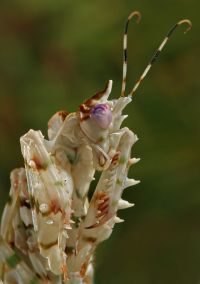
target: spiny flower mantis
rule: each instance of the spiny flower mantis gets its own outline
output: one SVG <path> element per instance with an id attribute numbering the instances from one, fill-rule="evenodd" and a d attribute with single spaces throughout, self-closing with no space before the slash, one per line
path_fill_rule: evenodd
<path id="1" fill-rule="evenodd" d="M 62 111 L 57 112 L 48 122 L 48 141 L 44 137 L 40 131 L 29 130 L 20 140 L 25 167 L 16 169 L 11 172 L 11 187 L 8 201 L 4 210 L 1 223 L 0 252 L 0 279 L 6 284 L 16 283 L 23 284 L 48 283 L 59 284 L 63 283 L 70 284 L 93 284 L 93 255 L 98 245 L 109 237 L 115 224 L 123 221 L 117 215 L 118 210 L 134 206 L 121 198 L 124 189 L 140 182 L 127 177 L 130 166 L 138 162 L 138 158 L 131 158 L 131 151 L 133 144 L 139 139 L 128 127 L 121 127 L 122 123 L 127 116 L 122 114 L 123 110 L 132 100 L 133 95 L 166 44 L 169 38 L 179 25 L 188 24 L 191 29 L 191 22 L 186 19 L 180 21 L 171 28 L 128 96 L 125 95 L 126 87 L 127 63 L 127 36 L 129 22 L 133 16 L 140 20 L 140 12 L 134 11 L 127 19 L 123 41 L 123 74 L 121 94 L 119 98 L 112 100 L 108 99 L 112 89 L 112 81 L 109 80 L 104 90 L 96 94 L 81 104 L 78 110 L 72 114 Z M 87 196 L 96 170 L 100 171 L 101 175 L 91 200 Z"/>

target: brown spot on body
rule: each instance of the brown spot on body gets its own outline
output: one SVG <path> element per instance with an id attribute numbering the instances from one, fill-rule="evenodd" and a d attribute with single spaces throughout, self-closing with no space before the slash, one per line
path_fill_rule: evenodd
<path id="1" fill-rule="evenodd" d="M 112 160 L 112 164 L 115 165 L 116 165 L 118 161 L 120 156 L 120 152 L 118 152 L 113 156 Z"/>
<path id="2" fill-rule="evenodd" d="M 95 243 L 97 240 L 97 238 L 91 237 L 85 237 L 84 240 L 85 241 L 89 243 Z"/>
<path id="3" fill-rule="evenodd" d="M 69 279 L 69 278 L 67 266 L 66 264 L 62 264 L 61 269 L 62 274 L 63 272 L 63 277 L 64 281 L 70 280 Z"/>
<path id="4" fill-rule="evenodd" d="M 106 200 L 98 206 L 98 210 L 102 212 L 108 211 L 107 210 L 109 206 L 109 199 Z"/>
<path id="5" fill-rule="evenodd" d="M 82 278 L 85 276 L 89 263 L 90 259 L 90 255 L 89 255 L 86 260 L 83 264 L 80 271 L 80 274 Z"/>
<path id="6" fill-rule="evenodd" d="M 32 160 L 35 164 L 35 166 L 38 171 L 42 170 L 46 170 L 48 166 L 47 164 L 41 162 L 41 161 L 38 157 L 34 156 L 33 155 Z"/>
<path id="7" fill-rule="evenodd" d="M 30 204 L 31 208 L 34 208 L 36 203 L 35 199 L 33 195 L 30 195 L 29 200 L 30 200 Z"/>
<path id="8" fill-rule="evenodd" d="M 27 200 L 23 199 L 21 199 L 20 202 L 20 206 L 24 206 L 29 209 L 31 209 L 31 205 L 29 201 L 28 203 Z"/>
<path id="9" fill-rule="evenodd" d="M 109 212 L 110 198 L 105 192 L 102 191 L 97 193 L 92 201 L 94 203 L 94 207 L 97 208 L 96 211 L 96 216 L 97 220 L 96 223 L 91 225 L 92 226 L 85 227 L 85 229 L 91 229 L 96 227 L 100 225 L 105 218 L 105 221 L 107 217 Z"/>
<path id="10" fill-rule="evenodd" d="M 65 111 L 59 111 L 58 114 L 61 118 L 63 122 L 64 121 L 66 117 L 67 117 L 69 113 Z"/>
<path id="11" fill-rule="evenodd" d="M 97 195 L 96 199 L 97 197 L 96 201 L 97 205 L 96 208 L 97 206 L 97 212 L 96 217 L 99 218 L 100 218 L 106 215 L 107 213 L 108 215 L 109 209 L 110 198 L 105 192 L 101 192 Z"/>
<path id="12" fill-rule="evenodd" d="M 106 206 L 104 210 L 101 211 L 95 216 L 99 219 L 103 217 L 105 217 L 105 215 L 107 215 L 109 211 L 109 206 Z"/>
<path id="13" fill-rule="evenodd" d="M 42 276 L 37 273 L 35 273 L 37 277 L 41 280 L 43 280 L 43 282 L 48 284 L 50 280 L 50 279 L 48 275 Z M 34 282 L 36 281 L 30 283 L 36 283 L 39 281 Z M 36 279 L 34 278 L 33 278 L 34 280 Z"/>
<path id="14" fill-rule="evenodd" d="M 85 103 L 83 104 L 81 104 L 79 108 L 82 113 L 90 113 L 90 109 L 92 108 L 88 107 Z"/>
<path id="15" fill-rule="evenodd" d="M 15 248 L 15 244 L 14 241 L 10 241 L 9 244 L 9 245 L 13 250 Z"/>
<path id="16" fill-rule="evenodd" d="M 50 216 L 51 212 L 52 211 L 43 212 L 42 213 L 40 209 L 40 214 L 41 212 L 42 216 L 46 217 Z"/>
<path id="17" fill-rule="evenodd" d="M 104 202 L 104 200 L 109 198 L 107 194 L 105 192 L 101 191 L 97 193 L 95 197 L 96 200 L 103 200 Z"/>
<path id="18" fill-rule="evenodd" d="M 74 254 L 75 252 L 75 248 L 74 247 L 70 247 L 66 246 L 65 251 L 68 256 Z"/>
<path id="19" fill-rule="evenodd" d="M 85 105 L 86 104 L 81 104 L 83 105 L 80 105 L 79 109 L 80 111 L 79 116 L 81 121 L 82 121 L 86 120 L 90 118 L 90 114 L 91 108 Z"/>
<path id="20" fill-rule="evenodd" d="M 59 204 L 58 200 L 54 199 L 55 200 L 51 200 L 50 207 L 51 213 L 52 211 L 55 215 L 56 214 L 60 211 L 62 214 L 62 211 Z"/>
<path id="21" fill-rule="evenodd" d="M 41 247 L 43 248 L 41 249 L 48 249 L 58 244 L 58 243 L 57 239 L 56 241 L 48 243 L 49 244 L 45 244 L 40 242 L 39 245 Z"/>

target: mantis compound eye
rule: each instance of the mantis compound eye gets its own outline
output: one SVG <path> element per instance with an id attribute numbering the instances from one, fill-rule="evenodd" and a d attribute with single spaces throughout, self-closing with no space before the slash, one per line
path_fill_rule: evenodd
<path id="1" fill-rule="evenodd" d="M 109 106 L 107 104 L 103 104 L 104 103 L 100 104 L 95 105 L 91 111 L 91 119 L 93 119 L 97 124 L 97 125 L 103 129 L 107 129 L 112 121 L 112 113 Z"/>

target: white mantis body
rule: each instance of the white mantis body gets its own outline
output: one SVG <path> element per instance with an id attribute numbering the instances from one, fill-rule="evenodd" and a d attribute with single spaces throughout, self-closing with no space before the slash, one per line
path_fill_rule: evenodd
<path id="1" fill-rule="evenodd" d="M 84 284 L 93 283 L 93 255 L 97 245 L 106 239 L 111 235 L 114 224 L 124 221 L 117 217 L 117 210 L 134 206 L 121 198 L 124 189 L 140 182 L 127 177 L 129 167 L 140 160 L 131 157 L 131 147 L 137 140 L 137 136 L 126 127 L 121 127 L 122 122 L 127 116 L 122 114 L 123 109 L 132 101 L 132 96 L 147 73 L 175 28 L 183 23 L 191 24 L 189 20 L 183 20 L 177 23 L 170 31 L 151 60 L 144 72 L 128 96 L 125 97 L 127 65 L 127 34 L 129 21 L 134 16 L 140 18 L 140 12 L 133 12 L 128 18 L 125 29 L 124 40 L 124 55 L 123 76 L 121 96 L 117 99 L 109 100 L 112 87 L 112 80 L 108 82 L 104 90 L 95 95 L 81 104 L 78 111 L 70 114 L 63 111 L 57 112 L 48 122 L 48 140 L 45 139 L 40 131 L 29 130 L 20 140 L 22 153 L 24 158 L 25 168 L 14 169 L 11 173 L 11 185 L 9 201 L 5 207 L 1 224 L 0 255 L 0 279 L 6 284 L 17 283 L 21 284 L 50 283 Z M 88 192 L 96 170 L 102 172 L 91 200 L 88 200 Z"/>

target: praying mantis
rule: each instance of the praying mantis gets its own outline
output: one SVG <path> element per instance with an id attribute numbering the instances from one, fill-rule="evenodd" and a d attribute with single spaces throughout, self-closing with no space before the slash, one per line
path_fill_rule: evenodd
<path id="1" fill-rule="evenodd" d="M 140 159 L 131 157 L 132 146 L 137 142 L 138 138 L 128 127 L 122 127 L 122 123 L 128 116 L 123 114 L 124 108 L 131 102 L 134 94 L 156 60 L 176 28 L 183 24 L 187 24 L 189 30 L 193 24 L 187 19 L 180 20 L 171 28 L 128 95 L 126 95 L 127 61 L 127 40 L 129 21 L 135 17 L 138 23 L 141 17 L 139 11 L 134 11 L 128 17 L 123 38 L 123 70 L 121 94 L 117 98 L 109 99 L 112 88 L 112 80 L 109 80 L 104 89 L 82 103 L 76 112 L 71 113 L 60 111 L 53 115 L 48 122 L 48 139 L 45 139 L 41 131 L 30 130 L 20 138 L 21 151 L 24 159 L 24 168 L 14 169 L 11 173 L 11 187 L 8 200 L 3 213 L 1 224 L 0 251 L 0 279 L 6 284 L 16 283 L 23 284 L 47 283 L 86 284 L 93 283 L 94 266 L 93 262 L 94 252 L 100 243 L 110 237 L 115 224 L 123 221 L 117 215 L 118 210 L 128 208 L 134 205 L 122 199 L 122 192 L 128 187 L 138 184 L 138 180 L 128 178 L 128 172 L 131 166 L 136 164 Z M 88 193 L 96 171 L 100 170 L 101 174 L 91 199 L 88 198 Z"/>

